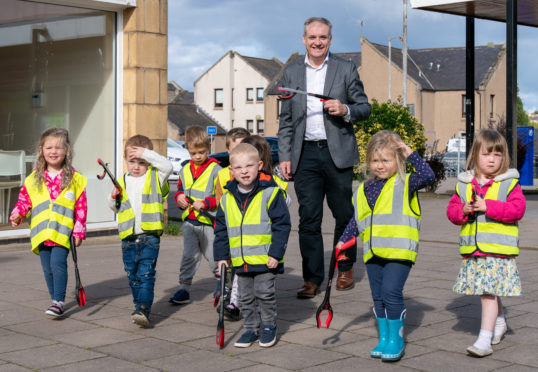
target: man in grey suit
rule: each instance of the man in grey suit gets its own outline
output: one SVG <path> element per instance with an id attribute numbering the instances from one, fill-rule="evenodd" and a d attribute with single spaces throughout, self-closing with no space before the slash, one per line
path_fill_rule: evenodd
<path id="1" fill-rule="evenodd" d="M 352 123 L 368 119 L 371 110 L 355 65 L 352 61 L 345 60 L 329 53 L 329 48 L 332 41 L 331 24 L 326 18 L 312 17 L 304 23 L 303 42 L 306 48 L 305 59 L 299 58 L 285 68 L 279 85 L 328 96 L 334 99 L 325 101 L 309 96 L 297 94 L 282 101 L 278 136 L 280 168 L 283 175 L 288 179 L 293 176 L 299 204 L 299 240 L 302 259 L 304 286 L 297 294 L 297 298 L 312 298 L 320 291 L 319 287 L 324 279 L 324 253 L 321 226 L 323 214 L 323 203 L 325 196 L 336 223 L 333 242 L 334 246 L 353 215 L 352 196 L 353 165 L 360 161 Z M 353 288 L 353 264 L 356 259 L 356 246 L 346 254 L 349 259 L 338 263 L 337 290 L 344 290 Z"/>

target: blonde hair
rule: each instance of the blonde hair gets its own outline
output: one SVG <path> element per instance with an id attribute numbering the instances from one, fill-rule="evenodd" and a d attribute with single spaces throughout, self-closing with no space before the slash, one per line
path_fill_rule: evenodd
<path id="1" fill-rule="evenodd" d="M 388 130 L 382 130 L 371 137 L 371 138 L 368 144 L 366 156 L 366 162 L 368 166 L 368 175 L 370 179 L 374 177 L 370 170 L 369 165 L 373 159 L 374 153 L 379 152 L 386 151 L 395 158 L 396 166 L 396 170 L 398 174 L 398 178 L 403 182 L 405 179 L 405 165 L 406 157 L 403 150 L 400 145 L 402 141 L 401 137 L 395 132 Z"/>
<path id="2" fill-rule="evenodd" d="M 206 131 L 203 127 L 196 125 L 192 125 L 194 126 L 190 126 L 186 129 L 185 136 L 185 144 L 187 149 L 192 148 L 203 147 L 209 149 L 210 147 L 210 140 L 208 135 L 207 135 Z"/>
<path id="3" fill-rule="evenodd" d="M 481 129 L 478 133 L 473 143 L 466 162 L 466 170 L 474 170 L 475 175 L 479 175 L 479 166 L 478 168 L 479 160 L 480 150 L 483 145 L 488 153 L 494 151 L 502 153 L 503 158 L 500 166 L 497 172 L 493 176 L 505 173 L 509 169 L 510 163 L 510 157 L 506 140 L 501 133 L 494 129 Z"/>
<path id="4" fill-rule="evenodd" d="M 239 139 L 244 139 L 250 136 L 250 132 L 245 128 L 240 127 L 236 127 L 229 130 L 226 134 L 226 148 L 229 149 L 229 144 Z"/>
<path id="5" fill-rule="evenodd" d="M 263 162 L 263 170 L 269 173 L 273 173 L 271 149 L 266 139 L 258 135 L 251 135 L 243 140 L 241 143 L 245 143 L 253 145 L 258 151 L 260 160 Z"/>
<path id="6" fill-rule="evenodd" d="M 40 189 L 45 183 L 46 179 L 45 172 L 47 168 L 47 163 L 44 157 L 43 150 L 43 146 L 48 137 L 53 137 L 59 139 L 62 145 L 66 150 L 66 152 L 62 168 L 62 178 L 60 188 L 64 189 L 68 187 L 72 180 L 74 172 L 72 165 L 73 153 L 72 147 L 69 138 L 68 131 L 63 128 L 51 128 L 46 130 L 42 133 L 36 153 L 35 174 L 35 185 Z"/>
<path id="7" fill-rule="evenodd" d="M 260 156 L 258 150 L 253 145 L 246 143 L 241 142 L 240 144 L 239 144 L 231 151 L 229 156 L 230 164 L 232 164 L 236 156 L 245 155 L 250 157 L 255 160 L 258 161 L 260 160 Z"/>
<path id="8" fill-rule="evenodd" d="M 153 145 L 151 140 L 147 137 L 143 135 L 134 135 L 127 140 L 124 147 L 124 157 L 127 158 L 127 148 L 133 146 L 146 148 L 150 150 L 153 150 Z"/>

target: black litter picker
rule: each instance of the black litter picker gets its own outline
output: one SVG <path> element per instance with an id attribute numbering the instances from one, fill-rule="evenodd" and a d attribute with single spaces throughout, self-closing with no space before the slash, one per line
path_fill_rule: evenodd
<path id="1" fill-rule="evenodd" d="M 112 182 L 119 192 L 115 199 L 115 205 L 117 210 L 119 211 L 121 204 L 121 195 L 122 189 L 121 187 L 114 176 L 111 172 L 107 167 L 108 163 L 103 162 L 99 157 L 97 160 L 98 164 L 102 166 L 104 170 L 102 174 L 97 176 L 98 179 L 101 180 L 107 175 L 109 176 Z"/>
<path id="2" fill-rule="evenodd" d="M 75 296 L 78 306 L 82 307 L 86 305 L 86 299 L 85 292 L 81 283 L 80 277 L 77 260 L 77 255 L 76 251 L 75 240 L 72 235 L 70 239 L 71 247 L 71 251 L 74 264 L 75 272 L 76 283 L 75 288 Z"/>
<path id="3" fill-rule="evenodd" d="M 224 294 L 226 279 L 226 275 L 227 269 L 225 263 L 223 263 L 220 268 L 220 298 L 221 300 L 219 306 L 219 316 L 217 328 L 216 339 L 216 343 L 219 348 L 223 348 L 224 346 L 225 335 L 224 332 Z"/>

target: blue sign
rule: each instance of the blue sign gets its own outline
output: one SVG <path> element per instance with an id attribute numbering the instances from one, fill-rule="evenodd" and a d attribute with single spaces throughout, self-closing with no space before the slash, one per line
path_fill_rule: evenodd
<path id="1" fill-rule="evenodd" d="M 207 134 L 210 135 L 216 135 L 217 133 L 217 127 L 215 126 L 207 126 Z"/>

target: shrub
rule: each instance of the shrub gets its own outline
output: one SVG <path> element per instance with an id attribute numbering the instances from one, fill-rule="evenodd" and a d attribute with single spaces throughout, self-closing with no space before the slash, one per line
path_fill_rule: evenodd
<path id="1" fill-rule="evenodd" d="M 430 156 L 426 161 L 430 166 L 435 176 L 434 182 L 426 187 L 426 191 L 433 192 L 437 189 L 442 181 L 446 179 L 446 170 L 443 162 L 443 158 L 444 154 L 436 153 Z"/>
<path id="2" fill-rule="evenodd" d="M 164 232 L 165 234 L 170 235 L 176 236 L 180 234 L 181 232 L 181 225 L 177 224 L 178 223 L 169 222 L 165 227 Z"/>
<path id="3" fill-rule="evenodd" d="M 365 165 L 367 145 L 370 139 L 374 134 L 384 129 L 393 131 L 399 134 L 404 142 L 414 150 L 417 150 L 422 157 L 424 153 L 426 139 L 424 135 L 424 126 L 410 113 L 409 108 L 401 106 L 399 101 L 388 103 L 380 103 L 374 99 L 371 105 L 371 114 L 368 120 L 356 123 L 354 128 L 357 141 L 360 158 L 360 164 L 355 167 L 356 178 L 360 180 L 365 178 L 366 163 Z"/>

